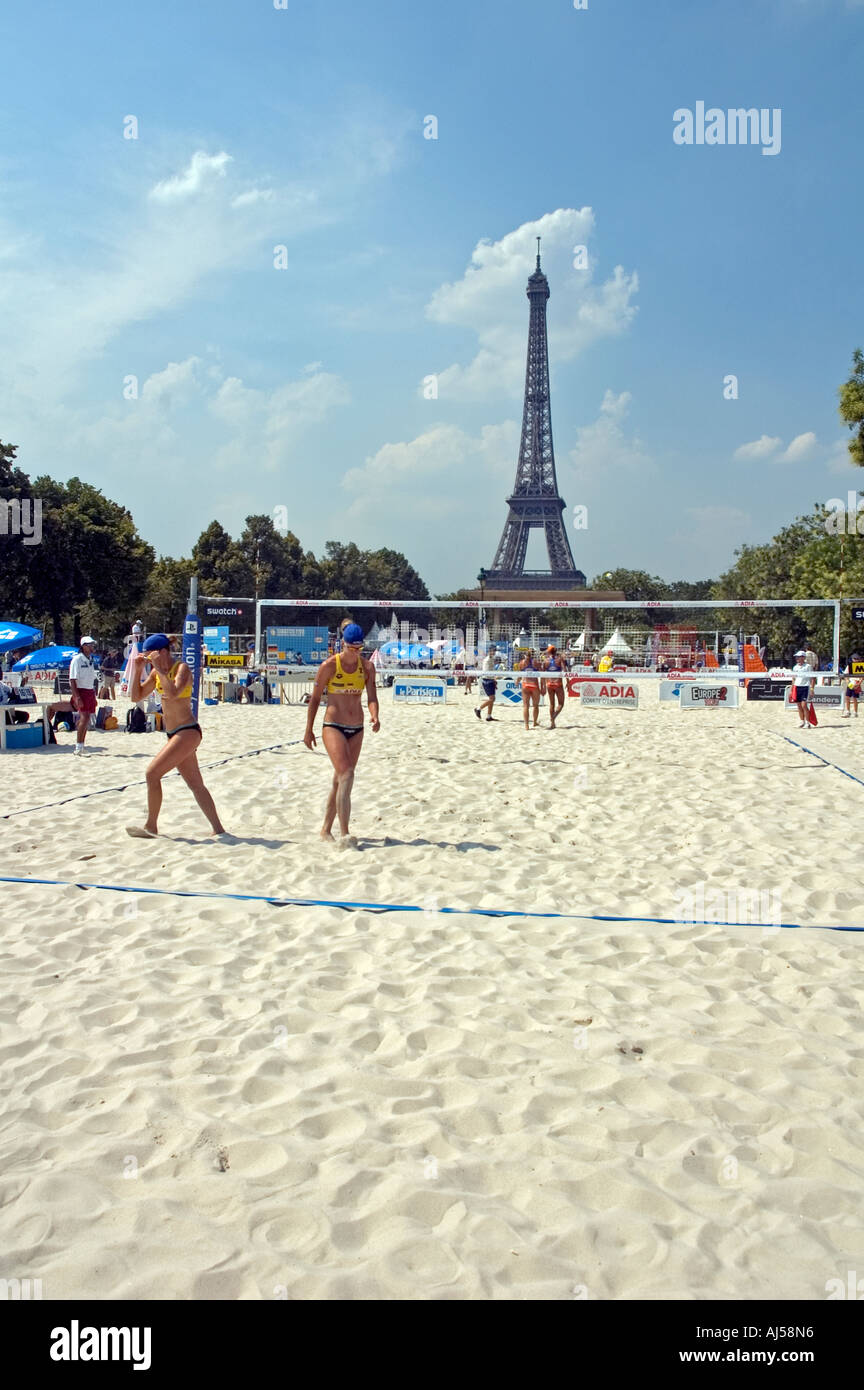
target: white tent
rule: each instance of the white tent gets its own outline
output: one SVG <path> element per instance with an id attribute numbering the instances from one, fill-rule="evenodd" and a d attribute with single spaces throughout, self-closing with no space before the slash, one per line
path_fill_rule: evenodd
<path id="1" fill-rule="evenodd" d="M 617 655 L 632 655 L 632 649 L 622 636 L 619 629 L 616 628 L 611 637 L 600 644 L 600 650 L 606 652 L 610 650 Z"/>

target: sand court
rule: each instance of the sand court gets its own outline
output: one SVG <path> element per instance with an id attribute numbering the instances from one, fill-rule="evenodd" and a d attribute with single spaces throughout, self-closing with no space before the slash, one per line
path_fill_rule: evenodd
<path id="1" fill-rule="evenodd" d="M 232 841 L 216 844 L 178 777 L 167 778 L 159 839 L 133 842 L 122 829 L 144 804 L 143 770 L 162 736 L 92 735 L 106 753 L 81 762 L 62 749 L 4 758 L 0 873 L 80 882 L 417 906 L 422 912 L 357 910 L 4 883 L 2 1181 L 3 1275 L 42 1278 L 45 1298 L 818 1298 L 864 1256 L 858 1209 L 863 1162 L 860 934 L 643 921 L 676 915 L 683 892 L 779 891 L 783 923 L 862 926 L 854 827 L 864 788 L 785 740 L 784 734 L 864 780 L 864 725 L 827 714 L 806 734 L 778 704 L 686 712 L 661 704 L 645 682 L 637 711 L 581 710 L 568 700 L 557 730 L 523 730 L 520 708 L 495 708 L 501 722 L 480 725 L 460 693 L 444 709 L 394 707 L 383 691 L 381 734 L 366 733 L 354 793 L 355 851 L 317 840 L 331 770 L 324 751 L 284 745 L 303 736 L 303 708 L 203 707 L 201 763 Z M 121 784 L 128 787 L 18 816 L 8 813 Z M 515 916 L 516 911 L 583 914 L 578 920 Z M 472 906 L 505 912 L 488 917 L 438 911 Z"/>

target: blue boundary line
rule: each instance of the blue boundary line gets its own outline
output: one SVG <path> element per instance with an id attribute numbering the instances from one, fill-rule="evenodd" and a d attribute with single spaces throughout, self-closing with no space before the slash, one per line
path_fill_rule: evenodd
<path id="1" fill-rule="evenodd" d="M 76 794 L 52 803 L 47 803 L 0 814 L 0 819 L 6 819 L 44 809 L 48 809 L 81 799 L 113 792 L 122 792 L 133 786 L 146 785 L 146 778 L 140 778 L 118 786 L 96 789 Z M 202 765 L 204 770 L 220 766 L 232 761 L 276 750 L 280 748 L 294 746 L 303 742 L 302 738 L 290 741 L 276 744 L 234 755 Z"/>
<path id="2" fill-rule="evenodd" d="M 198 890 L 169 889 L 42 878 L 0 876 L 0 882 L 56 886 L 71 886 L 84 890 L 97 890 L 189 898 L 224 899 L 246 902 L 263 902 L 277 907 L 290 906 L 306 907 L 323 906 L 349 911 L 364 910 L 378 913 L 397 912 L 433 912 L 451 915 L 471 915 L 496 918 L 538 918 L 562 920 L 607 922 L 619 925 L 635 922 L 677 926 L 694 925 L 700 926 L 753 927 L 759 929 L 789 929 L 864 932 L 864 926 L 848 926 L 790 923 L 686 922 L 680 919 L 599 914 L 568 914 L 551 911 L 527 911 L 516 909 L 438 907 L 433 909 L 421 905 L 374 903 L 358 901 L 329 900 Z"/>
<path id="3" fill-rule="evenodd" d="M 864 780 L 848 772 L 838 765 L 832 762 L 821 755 L 775 730 L 768 730 L 772 733 L 788 742 L 793 746 L 816 758 L 824 764 L 838 771 L 843 775 L 861 785 L 864 786 Z"/>

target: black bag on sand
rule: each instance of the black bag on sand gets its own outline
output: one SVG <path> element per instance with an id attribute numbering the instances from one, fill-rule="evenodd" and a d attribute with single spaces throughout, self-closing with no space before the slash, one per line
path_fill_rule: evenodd
<path id="1" fill-rule="evenodd" d="M 145 713 L 135 705 L 127 712 L 126 723 L 126 732 L 145 732 L 147 723 Z"/>

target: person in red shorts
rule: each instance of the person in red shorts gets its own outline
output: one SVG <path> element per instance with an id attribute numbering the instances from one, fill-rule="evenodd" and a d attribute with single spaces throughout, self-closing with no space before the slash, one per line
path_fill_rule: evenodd
<path id="1" fill-rule="evenodd" d="M 69 672 L 72 707 L 77 713 L 75 755 L 87 756 L 85 749 L 85 740 L 91 714 L 95 713 L 97 708 L 96 693 L 97 670 L 91 659 L 97 645 L 91 636 L 84 636 L 80 642 L 80 651 L 71 660 Z"/>

